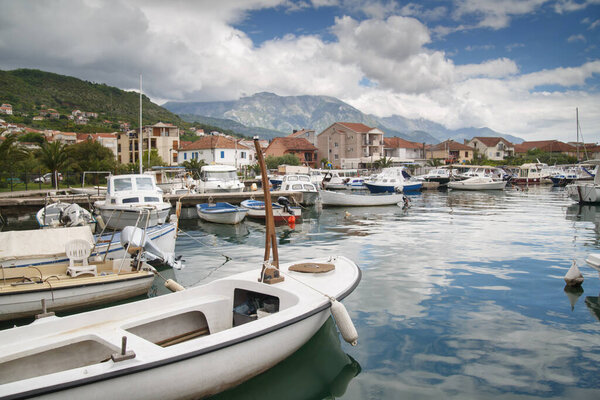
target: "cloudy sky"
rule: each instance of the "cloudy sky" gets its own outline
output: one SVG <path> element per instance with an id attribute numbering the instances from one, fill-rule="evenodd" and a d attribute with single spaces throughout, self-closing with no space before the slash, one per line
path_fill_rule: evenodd
<path id="1" fill-rule="evenodd" d="M 449 128 L 486 127 L 529 140 L 556 139 L 573 142 L 576 138 L 575 107 L 579 108 L 580 129 L 586 142 L 600 141 L 600 0 L 450 0 L 400 1 L 378 0 L 73 0 L 0 0 L 0 69 L 36 68 L 128 89 L 139 88 L 139 74 L 143 74 L 144 92 L 159 104 L 169 100 L 189 101 L 230 100 L 265 90 L 280 95 L 325 95 L 337 97 L 364 112 L 381 116 L 398 115 L 435 121 Z"/>

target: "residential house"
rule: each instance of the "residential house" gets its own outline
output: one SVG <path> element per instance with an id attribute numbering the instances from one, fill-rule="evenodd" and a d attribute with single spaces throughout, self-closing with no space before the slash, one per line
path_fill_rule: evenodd
<path id="1" fill-rule="evenodd" d="M 317 145 L 316 135 L 314 130 L 303 129 L 301 130 L 295 130 L 291 133 L 293 134 L 288 135 L 289 137 L 302 138 L 306 139 L 310 143 L 315 146 Z"/>
<path id="2" fill-rule="evenodd" d="M 389 138 L 384 138 L 384 156 L 392 159 L 392 162 L 409 162 L 425 158 L 424 153 L 424 144 L 422 143 L 408 141 L 398 137 L 393 137 Z"/>
<path id="3" fill-rule="evenodd" d="M 499 137 L 475 137 L 468 141 L 465 140 L 465 144 L 474 148 L 478 154 L 492 160 L 501 160 L 514 155 L 514 145 L 503 138 Z"/>
<path id="4" fill-rule="evenodd" d="M 455 163 L 464 163 L 473 159 L 474 151 L 473 147 L 450 140 L 448 140 L 441 143 L 427 147 L 426 150 L 426 159 L 440 159 L 445 160 L 446 164 Z"/>
<path id="5" fill-rule="evenodd" d="M 195 159 L 204 161 L 205 164 L 216 164 L 231 165 L 237 168 L 247 166 L 254 163 L 250 157 L 254 152 L 244 145 L 238 140 L 221 136 L 214 136 L 204 136 L 184 147 L 178 149 L 179 157 L 179 163 Z"/>
<path id="6" fill-rule="evenodd" d="M 515 154 L 524 154 L 531 150 L 540 150 L 544 152 L 553 153 L 561 153 L 570 156 L 577 157 L 577 150 L 576 146 L 573 146 L 563 142 L 556 140 L 545 140 L 543 141 L 530 141 L 515 145 Z"/>
<path id="7" fill-rule="evenodd" d="M 77 143 L 87 140 L 95 141 L 99 143 L 113 152 L 116 159 L 118 155 L 118 143 L 117 134 L 113 133 L 101 133 L 91 134 L 81 133 L 77 135 Z"/>
<path id="8" fill-rule="evenodd" d="M 301 137 L 293 137 L 289 136 L 287 137 L 277 137 L 272 140 L 265 151 L 265 156 L 272 156 L 279 157 L 288 154 L 292 154 L 299 158 L 301 165 L 309 166 L 313 168 L 317 168 L 317 155 L 318 149 L 305 138 Z"/>
<path id="9" fill-rule="evenodd" d="M 12 105 L 10 104 L 5 103 L 0 106 L 0 113 L 10 115 L 14 114 L 13 113 Z"/>
<path id="10" fill-rule="evenodd" d="M 178 156 L 177 149 L 181 146 L 179 145 L 180 135 L 179 128 L 173 124 L 159 122 L 159 123 L 152 125 L 143 127 L 144 147 L 147 151 L 148 138 L 150 138 L 150 149 L 157 149 L 159 156 L 170 165 L 174 165 L 178 164 Z"/>
<path id="11" fill-rule="evenodd" d="M 77 134 L 74 132 L 64 132 L 58 131 L 53 133 L 53 134 L 48 140 L 53 142 L 56 141 L 60 142 L 67 145 L 75 144 L 77 141 Z"/>
<path id="12" fill-rule="evenodd" d="M 369 127 L 361 123 L 336 122 L 327 128 L 317 136 L 318 160 L 326 159 L 336 168 L 350 169 L 359 168 L 366 168 L 384 156 L 383 132 L 376 128 Z"/>

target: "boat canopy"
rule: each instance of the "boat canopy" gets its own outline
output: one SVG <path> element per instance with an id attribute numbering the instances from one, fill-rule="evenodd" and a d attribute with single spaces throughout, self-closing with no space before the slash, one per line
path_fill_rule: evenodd
<path id="1" fill-rule="evenodd" d="M 94 245 L 94 240 L 90 226 L 80 226 L 78 227 L 67 227 L 55 229 L 46 229 L 19 231 L 14 231 L 0 232 L 0 261 L 31 258 L 38 258 L 64 255 L 66 244 L 75 239 L 82 239 L 90 243 L 90 248 Z"/>

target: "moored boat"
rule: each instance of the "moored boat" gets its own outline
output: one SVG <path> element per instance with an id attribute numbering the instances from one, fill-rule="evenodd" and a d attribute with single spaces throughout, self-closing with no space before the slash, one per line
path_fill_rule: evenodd
<path id="1" fill-rule="evenodd" d="M 370 181 L 365 181 L 365 184 L 371 193 L 400 192 L 412 192 L 421 190 L 422 182 L 411 177 L 406 171 L 404 167 L 391 167 L 387 168 L 384 168 L 381 173 L 376 176 L 374 180 Z"/>
<path id="2" fill-rule="evenodd" d="M 364 194 L 354 194 L 324 190 L 320 192 L 323 206 L 333 207 L 338 206 L 371 206 L 394 205 L 400 203 L 404 204 L 406 200 L 405 196 L 401 193 Z"/>
<path id="3" fill-rule="evenodd" d="M 298 192 L 302 192 L 302 199 L 301 204 L 307 206 L 314 205 L 317 201 L 319 197 L 319 193 L 316 186 L 311 181 L 308 175 L 295 174 L 283 175 L 280 185 L 280 190 L 285 191 Z"/>
<path id="4" fill-rule="evenodd" d="M 285 204 L 281 204 L 279 198 L 277 203 L 272 203 L 272 209 L 274 220 L 277 222 L 289 222 L 290 217 L 294 217 L 294 221 L 301 217 L 301 208 L 297 206 L 293 206 L 289 205 L 289 201 Z M 266 211 L 265 202 L 257 200 L 249 199 L 241 202 L 241 206 L 248 209 L 248 218 L 265 219 L 266 215 Z"/>
<path id="5" fill-rule="evenodd" d="M 196 207 L 198 216 L 202 219 L 209 222 L 225 224 L 236 224 L 242 221 L 246 216 L 248 212 L 248 209 L 242 207 L 238 207 L 226 202 L 219 202 L 215 203 L 207 203 L 197 204 Z"/>
<path id="6" fill-rule="evenodd" d="M 450 181 L 448 184 L 448 188 L 455 190 L 502 190 L 506 187 L 507 181 L 500 180 L 496 180 L 490 177 L 482 176 L 475 176 L 473 177 L 459 181 Z"/>
<path id="7" fill-rule="evenodd" d="M 594 177 L 593 181 L 577 181 L 566 186 L 566 192 L 571 199 L 581 204 L 600 204 L 600 173 L 596 173 Z M 600 166 L 600 161 L 597 161 L 593 163 Z"/>
<path id="8" fill-rule="evenodd" d="M 105 200 L 95 202 L 94 206 L 108 228 L 120 230 L 127 226 L 136 226 L 140 227 L 153 226 L 166 223 L 172 204 L 163 201 L 163 192 L 158 188 L 152 175 L 133 175 L 115 175 L 108 178 L 107 194 Z"/>
<path id="9" fill-rule="evenodd" d="M 244 189 L 244 185 L 239 179 L 237 175 L 237 171 L 234 166 L 226 165 L 206 165 L 201 168 L 200 180 L 198 180 L 196 190 L 199 193 L 205 193 L 242 192 Z"/>
<path id="10" fill-rule="evenodd" d="M 95 230 L 96 224 L 96 220 L 92 214 L 89 211 L 75 203 L 68 203 L 59 201 L 53 203 L 47 204 L 36 213 L 36 220 L 41 228 L 48 228 L 80 226 L 88 225 L 92 230 Z"/>

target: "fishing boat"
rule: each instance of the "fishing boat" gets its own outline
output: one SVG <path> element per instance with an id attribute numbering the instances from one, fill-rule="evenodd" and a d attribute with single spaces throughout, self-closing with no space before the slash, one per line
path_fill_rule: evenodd
<path id="1" fill-rule="evenodd" d="M 36 213 L 36 220 L 41 228 L 47 228 L 81 226 L 87 225 L 93 230 L 95 230 L 96 224 L 96 220 L 92 214 L 89 211 L 75 203 L 67 203 L 59 201 L 53 203 L 47 204 Z"/>
<path id="2" fill-rule="evenodd" d="M 242 192 L 244 189 L 244 185 L 239 179 L 237 175 L 237 171 L 234 166 L 224 165 L 206 165 L 201 168 L 200 180 L 197 181 L 196 191 L 199 193 Z"/>
<path id="3" fill-rule="evenodd" d="M 399 203 L 404 204 L 407 200 L 405 196 L 401 193 L 364 194 L 355 194 L 323 190 L 320 192 L 322 204 L 324 206 L 330 207 L 343 206 L 373 206 L 394 205 Z"/>
<path id="4" fill-rule="evenodd" d="M 302 193 L 302 199 L 300 204 L 308 206 L 314 205 L 317 201 L 319 197 L 319 193 L 316 186 L 311 181 L 308 175 L 297 174 L 283 175 L 280 186 L 280 190 L 284 191 L 297 192 Z"/>
<path id="5" fill-rule="evenodd" d="M 209 222 L 224 224 L 236 224 L 241 222 L 246 216 L 248 212 L 248 208 L 238 207 L 226 202 L 218 202 L 216 203 L 207 203 L 197 204 L 196 207 L 198 216 L 202 219 Z"/>
<path id="6" fill-rule="evenodd" d="M 421 190 L 422 182 L 410 176 L 406 171 L 404 167 L 390 167 L 388 168 L 384 168 L 381 173 L 376 176 L 373 181 L 365 181 L 365 184 L 371 193 L 400 192 L 412 192 Z"/>
<path id="7" fill-rule="evenodd" d="M 105 199 L 94 203 L 94 207 L 108 228 L 116 230 L 120 230 L 127 226 L 136 226 L 140 227 L 153 226 L 166 223 L 172 204 L 163 201 L 163 192 L 158 188 L 152 175 L 132 174 L 130 175 L 115 175 L 108 178 L 107 193 Z"/>
<path id="8" fill-rule="evenodd" d="M 147 264 L 130 258 L 86 262 L 92 248 L 88 247 L 81 266 L 72 262 L 57 263 L 18 268 L 3 269 L 0 284 L 0 320 L 9 320 L 33 316 L 41 312 L 43 300 L 48 311 L 66 311 L 108 303 L 126 299 L 147 293 L 153 282 L 155 275 L 152 268 Z M 82 249 L 90 244 L 84 241 Z"/>
<path id="9" fill-rule="evenodd" d="M 66 243 L 76 239 L 86 241 L 92 247 L 91 258 L 113 259 L 126 257 L 126 253 L 121 241 L 122 230 L 93 235 L 91 229 L 87 226 L 60 228 L 60 234 L 50 229 L 42 229 L 0 232 L 0 268 L 22 267 L 42 265 L 52 263 L 60 263 L 69 262 L 66 253 Z M 174 254 L 176 238 L 177 222 L 173 221 L 166 224 L 145 228 L 146 251 L 164 259 L 167 264 L 177 267 L 173 262 L 176 258 Z"/>
<path id="10" fill-rule="evenodd" d="M 449 189 L 458 190 L 503 190 L 507 183 L 507 181 L 501 180 L 497 180 L 490 177 L 484 176 L 476 176 L 460 181 L 451 181 L 447 184 Z"/>
<path id="11" fill-rule="evenodd" d="M 265 371 L 291 355 L 312 337 L 328 319 L 330 309 L 344 339 L 355 346 L 358 335 L 344 307 L 339 301 L 349 295 L 358 285 L 362 274 L 357 265 L 346 257 L 333 255 L 318 260 L 302 260 L 280 266 L 269 192 L 264 189 L 267 212 L 267 223 L 264 259 L 258 268 L 200 286 L 137 302 L 61 318 L 43 318 L 30 325 L 0 331 L 0 394 L 12 398 L 40 396 L 60 398 L 90 398 L 165 399 L 198 398 L 221 392 Z M 263 173 L 263 189 L 268 187 L 262 154 L 256 138 L 255 144 Z"/>
<path id="12" fill-rule="evenodd" d="M 276 222 L 289 222 L 292 216 L 294 221 L 301 218 L 301 208 L 297 206 L 291 206 L 286 197 L 280 197 L 277 202 L 272 203 L 273 216 Z M 248 218 L 265 219 L 267 211 L 264 201 L 249 199 L 241 202 L 241 206 L 248 209 Z"/>

